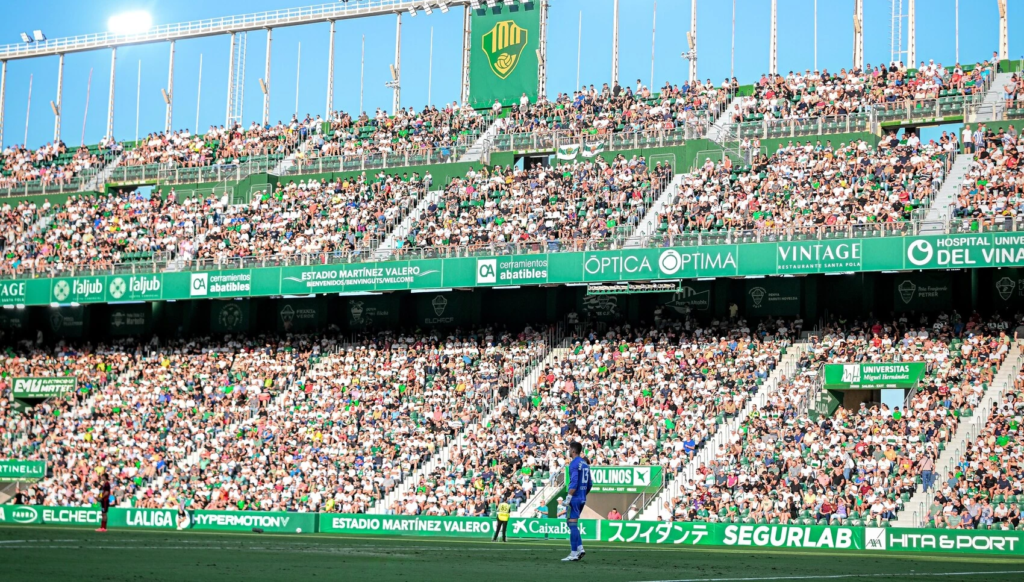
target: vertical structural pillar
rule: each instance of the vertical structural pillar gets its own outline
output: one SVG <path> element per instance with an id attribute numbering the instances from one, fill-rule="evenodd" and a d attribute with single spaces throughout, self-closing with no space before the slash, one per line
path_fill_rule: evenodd
<path id="1" fill-rule="evenodd" d="M 853 69 L 863 69 L 864 64 L 863 43 L 863 0 L 854 0 L 854 5 L 853 26 L 854 30 L 853 53 Z"/>
<path id="2" fill-rule="evenodd" d="M 915 68 L 917 63 L 916 54 L 916 0 L 909 0 L 908 15 L 908 35 L 907 58 L 906 68 Z"/>
<path id="3" fill-rule="evenodd" d="M 326 112 L 325 119 L 329 120 L 333 117 L 334 105 L 334 70 L 335 40 L 336 24 L 334 20 L 330 21 L 329 42 L 328 69 Z"/>
<path id="4" fill-rule="evenodd" d="M 619 79 L 618 73 L 619 67 L 619 0 L 614 0 L 613 7 L 613 18 L 612 63 L 612 71 L 611 78 L 612 86 L 618 85 Z"/>
<path id="5" fill-rule="evenodd" d="M 115 77 L 116 65 L 117 47 L 112 47 L 111 58 L 111 66 L 109 91 L 108 110 L 106 136 L 108 140 L 112 140 L 114 136 L 114 115 L 115 93 Z"/>
<path id="6" fill-rule="evenodd" d="M 548 11 L 549 5 L 548 0 L 542 0 L 540 3 L 540 11 L 539 51 L 538 66 L 538 101 L 546 100 L 547 66 L 547 40 L 548 18 Z"/>
<path id="7" fill-rule="evenodd" d="M 1007 0 L 997 0 L 999 12 L 999 60 L 1009 60 L 1008 41 L 1008 31 Z"/>
<path id="8" fill-rule="evenodd" d="M 772 0 L 771 4 L 770 41 L 770 47 L 769 51 L 770 55 L 769 70 L 769 74 L 774 75 L 778 74 L 777 57 L 777 0 Z"/>
<path id="9" fill-rule="evenodd" d="M 59 54 L 57 86 L 57 92 L 55 104 L 55 116 L 54 141 L 55 143 L 60 141 L 61 137 L 62 98 L 64 66 L 64 54 Z"/>
<path id="10" fill-rule="evenodd" d="M 698 81 L 697 68 L 697 44 L 698 40 L 697 21 L 697 0 L 691 0 L 691 23 L 690 27 L 691 35 L 691 47 L 692 57 L 689 63 L 689 80 L 692 84 Z"/>
<path id="11" fill-rule="evenodd" d="M 402 14 L 398 13 L 396 19 L 396 38 L 395 59 L 394 66 L 395 70 L 393 92 L 393 114 L 397 112 L 401 106 L 401 98 L 400 94 L 401 84 L 401 36 Z"/>
<path id="12" fill-rule="evenodd" d="M 470 75 L 469 71 L 470 67 L 471 46 L 471 7 L 468 5 L 464 7 L 463 28 L 462 61 L 462 76 L 461 103 L 464 105 L 468 103 L 470 96 Z"/>
<path id="13" fill-rule="evenodd" d="M 4 113 L 6 97 L 6 87 L 7 65 L 7 61 L 0 61 L 0 149 L 3 148 L 4 122 Z"/>
<path id="14" fill-rule="evenodd" d="M 269 122 L 270 92 L 271 86 L 271 65 L 272 43 L 272 29 L 267 28 L 267 42 L 264 80 L 265 90 L 263 101 L 263 124 L 266 126 Z"/>
<path id="15" fill-rule="evenodd" d="M 234 97 L 235 65 L 236 33 L 231 32 L 230 41 L 229 67 L 228 76 L 228 88 L 225 127 L 230 129 L 232 124 Z"/>
<path id="16" fill-rule="evenodd" d="M 175 47 L 175 41 L 170 41 L 169 56 L 169 67 L 167 89 L 167 97 L 165 111 L 165 133 L 169 134 L 172 130 L 173 122 L 174 75 Z"/>

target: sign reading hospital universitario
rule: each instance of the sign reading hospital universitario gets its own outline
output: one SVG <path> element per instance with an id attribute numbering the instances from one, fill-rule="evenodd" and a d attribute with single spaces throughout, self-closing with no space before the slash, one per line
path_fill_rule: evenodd
<path id="1" fill-rule="evenodd" d="M 21 399 L 58 397 L 75 390 L 77 381 L 75 377 L 14 377 L 12 387 L 12 397 Z"/>
<path id="2" fill-rule="evenodd" d="M 540 43 L 540 7 L 538 2 L 516 3 L 510 5 L 499 3 L 493 6 L 483 5 L 472 13 L 471 27 L 470 90 L 470 103 L 475 107 L 490 107 L 497 99 L 503 106 L 518 104 L 524 92 L 532 103 L 537 101 L 539 63 L 537 53 Z"/>
<path id="3" fill-rule="evenodd" d="M 897 363 L 828 364 L 824 365 L 825 388 L 834 390 L 855 389 L 912 388 L 919 382 L 925 371 L 926 364 L 922 362 L 903 362 Z"/>
<path id="4" fill-rule="evenodd" d="M 591 466 L 590 471 L 592 482 L 592 493 L 629 493 L 652 492 L 660 488 L 663 483 L 663 468 L 659 466 L 639 466 L 633 467 L 611 466 Z M 566 484 L 570 478 L 566 467 Z"/>
<path id="5" fill-rule="evenodd" d="M 722 277 L 999 267 L 1024 267 L 1024 235 L 988 234 L 789 242 L 514 255 L 495 257 L 432 259 L 261 268 L 199 272 L 172 272 L 143 275 L 115 275 L 10 281 L 1 285 L 0 304 L 36 305 L 102 303 L 132 300 L 177 300 L 455 288 L 703 278 Z M 795 297 L 785 290 L 761 284 L 750 289 L 749 300 L 772 310 L 787 310 Z M 1009 281 L 999 284 L 1009 289 Z"/>
<path id="6" fill-rule="evenodd" d="M 0 459 L 0 480 L 31 480 L 44 478 L 46 473 L 46 465 L 45 461 L 29 461 Z"/>

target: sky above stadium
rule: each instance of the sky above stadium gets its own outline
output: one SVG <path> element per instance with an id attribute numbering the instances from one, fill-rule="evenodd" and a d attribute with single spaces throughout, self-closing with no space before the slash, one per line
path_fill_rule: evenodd
<path id="1" fill-rule="evenodd" d="M 109 17 L 130 10 L 147 10 L 157 25 L 316 4 L 299 0 L 158 1 L 154 0 L 50 0 L 22 2 L 5 1 L 0 27 L 0 44 L 19 42 L 19 33 L 40 29 L 50 38 L 106 31 Z M 402 60 L 402 105 L 420 108 L 429 102 L 439 106 L 460 98 L 462 9 L 403 17 Z M 611 76 L 612 0 L 550 0 L 548 97 L 576 88 L 579 18 L 583 12 L 579 83 L 602 85 Z M 392 92 L 384 86 L 394 57 L 395 17 L 386 16 L 337 22 L 334 108 L 357 115 L 360 104 L 360 51 L 365 36 L 365 74 L 362 109 L 372 114 L 379 107 L 391 110 Z M 290 119 L 296 108 L 296 73 L 299 68 L 298 114 L 324 114 L 326 105 L 328 24 L 276 29 L 273 36 L 271 122 Z M 176 43 L 174 127 L 195 130 L 198 109 L 200 131 L 225 121 L 229 41 L 226 35 Z M 115 138 L 123 140 L 164 128 L 164 105 L 160 90 L 167 85 L 168 47 L 167 43 L 119 48 L 115 97 Z M 8 69 L 4 145 L 25 142 L 26 116 L 29 120 L 27 145 L 36 148 L 53 138 L 54 117 L 49 105 L 56 95 L 57 57 L 10 61 Z M 110 50 L 69 54 L 65 60 L 63 138 L 68 145 L 98 142 L 105 133 L 109 88 Z M 651 83 L 653 0 L 620 0 L 620 83 L 634 85 L 637 79 Z M 735 75 L 742 85 L 755 81 L 768 67 L 770 0 L 736 0 Z M 679 54 L 687 49 L 685 32 L 689 29 L 690 0 L 658 0 L 654 60 L 654 87 L 687 79 L 687 63 Z M 699 5 L 699 75 L 718 84 L 730 74 L 732 4 L 727 0 L 703 0 Z M 779 0 L 779 71 L 814 68 L 814 0 Z M 952 65 L 956 58 L 955 0 L 919 0 L 917 24 L 918 58 Z M 818 0 L 818 67 L 836 72 L 852 61 L 852 0 Z M 960 0 L 959 55 L 964 64 L 989 58 L 999 42 L 997 0 Z M 867 63 L 888 62 L 890 55 L 890 0 L 865 0 L 865 52 Z M 262 116 L 262 94 L 258 83 L 264 72 L 266 33 L 249 33 L 245 83 L 244 118 L 247 123 Z M 1013 42 L 1024 29 L 1024 8 L 1010 1 L 1010 58 L 1022 58 L 1023 47 Z M 201 100 L 198 96 L 200 55 L 203 59 Z M 33 96 L 29 111 L 30 74 Z"/>

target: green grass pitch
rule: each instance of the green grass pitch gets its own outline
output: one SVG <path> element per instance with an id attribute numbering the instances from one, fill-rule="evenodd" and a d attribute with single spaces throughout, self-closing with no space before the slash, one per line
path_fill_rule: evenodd
<path id="1" fill-rule="evenodd" d="M 586 543 L 587 555 L 582 563 L 561 563 L 569 548 L 566 541 L 517 541 L 504 544 L 451 539 L 233 534 L 123 530 L 98 533 L 86 528 L 24 527 L 0 527 L 0 578 L 3 582 L 132 581 L 303 582 L 348 580 L 425 582 L 490 581 L 529 582 L 727 581 L 814 580 L 1015 581 L 1024 580 L 1024 556 L 988 556 L 941 554 L 887 554 L 875 552 L 713 548 L 705 549 Z"/>

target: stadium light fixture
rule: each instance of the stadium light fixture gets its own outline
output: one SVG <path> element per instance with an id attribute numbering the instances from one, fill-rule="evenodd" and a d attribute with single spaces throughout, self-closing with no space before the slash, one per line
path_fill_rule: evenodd
<path id="1" fill-rule="evenodd" d="M 504 4 L 507 6 L 511 7 L 515 5 L 515 0 L 504 0 Z"/>
<path id="2" fill-rule="evenodd" d="M 417 13 L 415 7 L 410 7 L 408 11 L 409 15 L 412 17 L 416 17 Z"/>
<path id="3" fill-rule="evenodd" d="M 259 81 L 260 87 L 263 94 L 266 95 L 268 94 L 268 90 L 265 82 L 264 79 L 260 78 Z"/>
<path id="4" fill-rule="evenodd" d="M 170 97 L 166 90 L 167 89 L 161 88 L 161 92 L 163 99 L 166 102 L 164 103 L 170 105 L 171 102 Z"/>
<path id="5" fill-rule="evenodd" d="M 19 34 L 21 38 L 25 43 L 29 44 L 33 42 L 33 39 L 27 33 L 23 32 Z"/>
<path id="6" fill-rule="evenodd" d="M 442 13 L 447 13 L 449 10 L 448 6 L 446 2 L 442 0 L 441 0 L 439 1 L 438 2 L 438 6 Z"/>
<path id="7" fill-rule="evenodd" d="M 470 0 L 470 5 L 473 10 L 479 10 L 481 7 L 480 1 L 478 0 Z"/>
<path id="8" fill-rule="evenodd" d="M 43 42 L 47 40 L 46 37 L 41 30 L 34 30 L 33 33 L 34 40 L 38 42 Z"/>
<path id="9" fill-rule="evenodd" d="M 428 15 L 432 15 L 432 9 L 427 1 L 423 3 L 423 8 L 424 12 Z"/>
<path id="10" fill-rule="evenodd" d="M 393 65 L 389 65 L 390 69 L 390 73 L 393 81 L 397 81 L 398 77 L 396 69 L 394 65 L 392 64 Z"/>
<path id="11" fill-rule="evenodd" d="M 113 16 L 108 20 L 108 27 L 109 31 L 115 34 L 125 35 L 142 33 L 148 31 L 152 26 L 152 17 L 147 11 L 131 11 Z"/>
<path id="12" fill-rule="evenodd" d="M 496 0 L 486 0 L 487 4 L 488 7 L 493 9 L 494 8 L 496 7 Z"/>
<path id="13" fill-rule="evenodd" d="M 60 115 L 59 110 L 54 101 L 51 100 L 50 103 L 51 108 L 55 116 L 59 116 Z"/>

